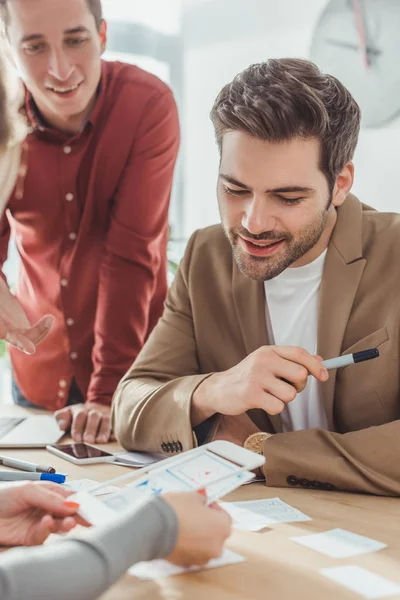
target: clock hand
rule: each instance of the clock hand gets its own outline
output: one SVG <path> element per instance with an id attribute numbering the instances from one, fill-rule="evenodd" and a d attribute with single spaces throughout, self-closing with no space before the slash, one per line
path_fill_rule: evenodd
<path id="1" fill-rule="evenodd" d="M 364 17 L 362 9 L 361 0 L 353 0 L 353 8 L 356 27 L 358 38 L 359 48 L 363 57 L 363 61 L 366 69 L 369 70 L 371 65 L 370 62 L 369 55 L 367 51 L 366 30 L 364 21 Z"/>
<path id="2" fill-rule="evenodd" d="M 337 40 L 330 38 L 326 38 L 325 41 L 330 44 L 333 45 L 353 50 L 358 51 L 360 47 L 356 45 L 351 43 L 339 40 Z M 382 51 L 376 48 L 370 47 L 372 46 L 367 46 L 366 49 L 368 55 L 373 55 L 378 56 L 382 54 Z"/>

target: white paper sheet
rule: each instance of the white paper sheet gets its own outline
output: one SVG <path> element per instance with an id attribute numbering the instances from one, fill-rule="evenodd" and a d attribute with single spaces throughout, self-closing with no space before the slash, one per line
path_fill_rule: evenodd
<path id="1" fill-rule="evenodd" d="M 320 573 L 330 579 L 367 599 L 371 600 L 400 595 L 400 585 L 358 566 L 347 565 L 335 567 L 320 569 Z"/>
<path id="2" fill-rule="evenodd" d="M 300 522 L 309 521 L 312 519 L 295 508 L 287 504 L 278 498 L 247 501 L 228 503 L 223 503 L 222 506 L 229 512 L 236 523 L 233 525 L 237 528 L 249 531 L 257 531 L 272 524 L 279 523 Z"/>
<path id="3" fill-rule="evenodd" d="M 317 551 L 332 558 L 347 558 L 380 550 L 388 546 L 385 544 L 367 537 L 352 533 L 342 529 L 333 529 L 328 531 L 316 534 L 290 538 L 294 541 L 299 544 Z"/>
<path id="4" fill-rule="evenodd" d="M 99 482 L 89 479 L 82 479 L 78 480 L 69 481 L 63 486 L 75 492 L 81 492 L 87 490 Z M 92 495 L 99 496 L 107 494 L 113 493 L 120 490 L 115 486 L 108 486 L 99 490 Z"/>
<path id="5" fill-rule="evenodd" d="M 233 520 L 233 527 L 240 530 L 249 531 L 258 531 L 266 527 L 270 524 L 270 519 L 241 507 L 236 506 L 236 503 L 228 502 L 221 502 L 220 506 L 229 513 Z"/>
<path id="6" fill-rule="evenodd" d="M 226 549 L 220 558 L 212 560 L 203 567 L 196 567 L 182 568 L 174 565 L 164 560 L 158 560 L 147 562 L 142 562 L 138 563 L 129 569 L 129 574 L 145 580 L 153 580 L 185 573 L 196 572 L 205 569 L 211 569 L 228 565 L 241 563 L 247 561 L 244 557 L 229 550 Z"/>

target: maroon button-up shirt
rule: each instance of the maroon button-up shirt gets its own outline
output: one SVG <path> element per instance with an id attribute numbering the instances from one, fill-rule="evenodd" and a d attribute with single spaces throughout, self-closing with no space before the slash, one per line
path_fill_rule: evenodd
<path id="1" fill-rule="evenodd" d="M 119 63 L 103 62 L 101 82 L 95 107 L 81 132 L 73 137 L 42 125 L 35 116 L 29 94 L 25 105 L 33 130 L 28 137 L 28 167 L 22 195 L 14 193 L 8 204 L 8 210 L 0 224 L 0 267 L 5 263 L 11 228 L 22 260 L 22 265 L 16 294 L 32 323 L 48 312 L 56 317 L 56 322 L 47 339 L 38 347 L 35 355 L 27 356 L 14 348 L 10 349 L 15 378 L 23 394 L 35 404 L 54 410 L 65 406 L 71 381 L 73 377 L 88 401 L 109 404 L 120 379 L 132 363 L 161 314 L 166 293 L 166 249 L 168 233 L 168 212 L 173 173 L 179 145 L 179 127 L 176 105 L 170 89 L 154 76 L 135 66 Z"/>

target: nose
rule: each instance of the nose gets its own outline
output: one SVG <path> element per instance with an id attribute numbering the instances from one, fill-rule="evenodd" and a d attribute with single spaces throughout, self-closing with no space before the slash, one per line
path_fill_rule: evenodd
<path id="1" fill-rule="evenodd" d="M 60 82 L 65 82 L 69 80 L 73 72 L 75 66 L 71 63 L 69 58 L 66 52 L 62 49 L 56 49 L 52 51 L 50 56 L 48 72 L 52 76 Z"/>
<path id="2" fill-rule="evenodd" d="M 267 199 L 263 196 L 254 195 L 248 202 L 245 207 L 244 213 L 242 219 L 242 226 L 248 230 L 251 234 L 256 235 L 269 231 L 273 231 L 276 227 L 277 220 L 272 212 Z"/>

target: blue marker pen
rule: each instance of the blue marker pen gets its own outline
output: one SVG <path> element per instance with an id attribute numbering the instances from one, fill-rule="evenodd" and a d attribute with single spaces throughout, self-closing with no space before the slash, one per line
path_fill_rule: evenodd
<path id="1" fill-rule="evenodd" d="M 65 483 L 66 476 L 62 474 L 42 473 L 36 473 L 28 472 L 20 473 L 4 471 L 0 471 L 0 482 L 11 481 L 23 481 L 25 480 L 48 481 L 56 483 L 61 484 Z"/>

